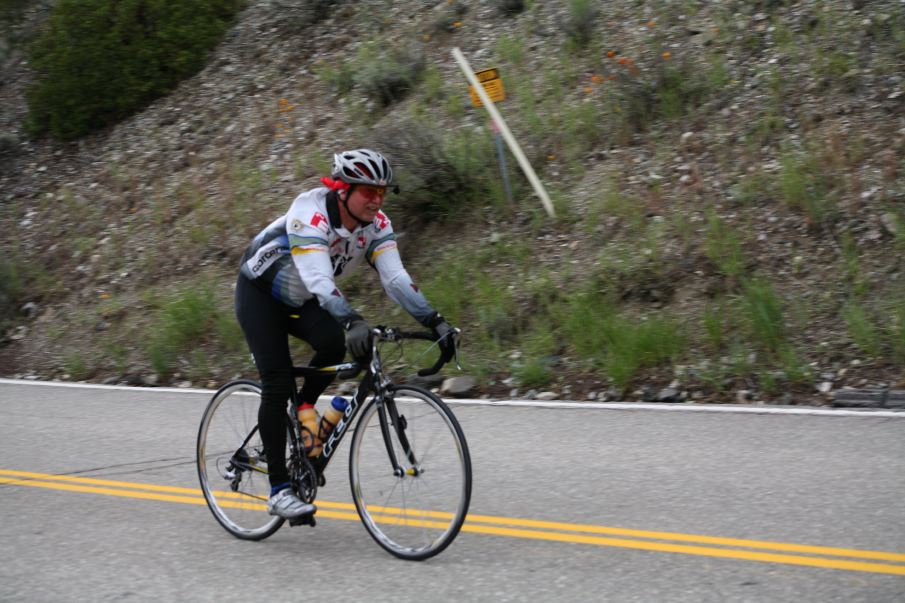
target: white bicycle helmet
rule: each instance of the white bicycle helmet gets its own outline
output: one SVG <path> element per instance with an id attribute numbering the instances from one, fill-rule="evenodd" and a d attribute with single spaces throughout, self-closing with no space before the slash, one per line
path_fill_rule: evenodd
<path id="1" fill-rule="evenodd" d="M 378 152 L 366 149 L 358 149 L 334 154 L 334 162 L 331 177 L 335 179 L 339 179 L 350 184 L 365 184 L 379 186 L 386 186 L 391 184 L 393 179 L 393 171 L 385 157 Z"/>

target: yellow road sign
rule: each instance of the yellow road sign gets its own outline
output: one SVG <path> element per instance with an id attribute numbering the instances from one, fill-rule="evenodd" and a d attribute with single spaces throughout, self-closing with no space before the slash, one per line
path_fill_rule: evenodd
<path id="1" fill-rule="evenodd" d="M 505 91 L 502 80 L 497 69 L 491 68 L 474 73 L 493 103 L 497 103 L 505 100 Z M 483 105 L 473 86 L 469 86 L 469 92 L 474 107 L 482 107 Z"/>

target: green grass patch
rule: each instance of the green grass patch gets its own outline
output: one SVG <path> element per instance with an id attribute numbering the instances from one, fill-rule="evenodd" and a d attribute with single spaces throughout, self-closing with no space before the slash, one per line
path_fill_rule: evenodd
<path id="1" fill-rule="evenodd" d="M 843 313 L 843 317 L 848 328 L 849 335 L 857 347 L 862 351 L 872 356 L 878 355 L 881 350 L 881 339 L 880 334 L 864 307 L 857 302 L 853 302 L 844 308 Z"/>
<path id="2" fill-rule="evenodd" d="M 854 299 L 842 310 L 842 317 L 848 329 L 849 336 L 859 350 L 876 358 L 894 362 L 900 364 L 905 364 L 905 294 L 900 293 L 892 298 L 883 296 L 872 300 L 870 307 L 866 300 Z"/>
<path id="3" fill-rule="evenodd" d="M 787 332 L 784 315 L 784 309 L 782 301 L 769 282 L 757 278 L 744 282 L 741 301 L 747 320 L 750 335 L 753 341 L 758 344 L 766 351 L 772 353 L 779 353 L 786 342 Z"/>
<path id="4" fill-rule="evenodd" d="M 232 345 L 238 347 L 238 336 L 224 324 L 230 318 L 219 310 L 213 287 L 202 285 L 187 288 L 177 292 L 160 304 L 155 321 L 149 333 L 146 346 L 146 352 L 155 371 L 161 375 L 170 375 L 176 367 L 180 356 L 192 352 L 199 346 L 214 339 L 218 335 L 227 334 L 227 342 Z"/>
<path id="5" fill-rule="evenodd" d="M 572 346 L 580 356 L 590 359 L 605 372 L 617 387 L 624 388 L 641 369 L 656 366 L 681 354 L 686 348 L 687 338 L 683 330 L 677 322 L 665 316 L 652 316 L 642 320 L 620 315 L 616 309 L 594 293 L 584 293 L 574 296 L 568 303 L 565 316 L 561 318 L 564 333 Z"/>
<path id="6" fill-rule="evenodd" d="M 534 326 L 520 336 L 519 341 L 521 356 L 512 366 L 512 373 L 521 386 L 532 388 L 544 387 L 553 381 L 555 369 L 555 353 L 557 349 L 557 344 L 553 334 L 548 325 L 541 323 Z"/>
<path id="7" fill-rule="evenodd" d="M 93 372 L 89 362 L 86 359 L 84 355 L 78 352 L 74 352 L 66 355 L 63 361 L 63 369 L 72 379 L 77 381 L 89 378 Z"/>
<path id="8" fill-rule="evenodd" d="M 313 70 L 316 75 L 325 81 L 332 87 L 335 92 L 341 96 L 350 93 L 355 86 L 354 66 L 353 62 L 343 63 L 337 66 L 322 60 L 314 64 Z"/>
<path id="9" fill-rule="evenodd" d="M 832 226 L 839 218 L 840 212 L 837 201 L 836 180 L 838 170 L 830 166 L 823 166 L 817 156 L 805 151 L 786 151 L 781 158 L 781 170 L 779 188 L 781 195 L 787 205 L 802 212 L 812 227 L 825 228 Z"/>
<path id="10" fill-rule="evenodd" d="M 521 65 L 524 61 L 527 55 L 527 49 L 525 39 L 518 35 L 502 35 L 495 44 L 495 51 L 499 58 L 509 64 L 515 66 Z"/>
<path id="11" fill-rule="evenodd" d="M 770 178 L 762 173 L 756 173 L 743 176 L 731 189 L 732 199 L 742 206 L 750 206 L 767 200 L 772 195 L 772 182 Z"/>
<path id="12" fill-rule="evenodd" d="M 841 237 L 840 242 L 844 272 L 852 293 L 856 298 L 860 298 L 867 294 L 869 290 L 870 284 L 861 266 L 860 252 L 854 239 L 849 233 L 844 233 Z"/>
<path id="13" fill-rule="evenodd" d="M 897 301 L 893 303 L 891 310 L 891 319 L 887 328 L 887 331 L 890 344 L 892 358 L 897 362 L 901 364 L 905 364 L 905 295 L 902 295 Z"/>
<path id="14" fill-rule="evenodd" d="M 710 350 L 714 352 L 719 352 L 727 342 L 728 333 L 728 329 L 725 304 L 720 303 L 709 306 L 703 311 L 702 322 L 705 343 Z"/>
<path id="15" fill-rule="evenodd" d="M 746 259 L 743 252 L 740 236 L 730 227 L 724 223 L 714 211 L 710 210 L 707 216 L 707 228 L 704 241 L 704 250 L 707 257 L 717 268 L 720 273 L 732 284 L 737 283 L 744 274 L 746 269 Z"/>

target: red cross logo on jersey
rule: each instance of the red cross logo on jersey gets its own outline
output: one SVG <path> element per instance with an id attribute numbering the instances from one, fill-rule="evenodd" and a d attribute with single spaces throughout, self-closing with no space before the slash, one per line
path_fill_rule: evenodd
<path id="1" fill-rule="evenodd" d="M 326 233 L 329 229 L 327 218 L 323 214 L 316 212 L 313 216 L 311 220 L 310 224 L 321 231 Z"/>

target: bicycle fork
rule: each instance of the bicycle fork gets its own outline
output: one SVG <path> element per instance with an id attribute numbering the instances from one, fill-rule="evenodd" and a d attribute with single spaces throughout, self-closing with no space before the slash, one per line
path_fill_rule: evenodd
<path id="1" fill-rule="evenodd" d="M 399 477 L 420 475 L 422 471 L 406 433 L 408 422 L 404 415 L 399 413 L 395 400 L 383 398 L 379 404 L 377 410 L 382 434 L 393 471 L 394 476 Z M 393 434 L 394 432 L 409 465 L 408 470 L 399 463 L 393 443 Z"/>

